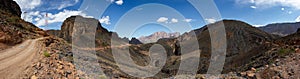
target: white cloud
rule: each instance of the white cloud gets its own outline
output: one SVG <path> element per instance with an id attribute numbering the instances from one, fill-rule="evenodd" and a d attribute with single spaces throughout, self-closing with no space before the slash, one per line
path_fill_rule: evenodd
<path id="1" fill-rule="evenodd" d="M 298 16 L 295 20 L 296 22 L 300 22 L 300 16 Z"/>
<path id="2" fill-rule="evenodd" d="M 23 12 L 28 11 L 40 11 L 55 10 L 61 10 L 67 7 L 72 6 L 78 3 L 80 1 L 78 0 L 62 0 L 56 1 L 40 0 L 13 0 L 16 1 L 21 8 Z"/>
<path id="3" fill-rule="evenodd" d="M 157 21 L 157 22 L 162 23 L 168 23 L 168 21 L 169 19 L 165 17 L 160 17 Z"/>
<path id="4" fill-rule="evenodd" d="M 242 4 L 251 4 L 256 6 L 257 7 L 261 7 L 266 8 L 278 6 L 287 7 L 295 9 L 300 10 L 300 1 L 298 0 L 234 0 L 237 2 L 235 3 Z"/>
<path id="5" fill-rule="evenodd" d="M 263 25 L 252 25 L 255 27 L 261 27 L 265 25 Z"/>
<path id="6" fill-rule="evenodd" d="M 31 10 L 41 5 L 42 4 L 41 0 L 13 0 L 16 1 L 19 6 L 21 7 L 22 11 L 29 10 Z"/>
<path id="7" fill-rule="evenodd" d="M 123 4 L 123 0 L 119 0 L 115 2 L 116 4 L 121 5 Z"/>
<path id="8" fill-rule="evenodd" d="M 41 19 L 39 18 L 35 18 L 34 21 L 39 21 Z"/>
<path id="9" fill-rule="evenodd" d="M 281 8 L 282 11 L 286 10 L 284 9 L 286 8 Z"/>
<path id="10" fill-rule="evenodd" d="M 58 7 L 57 9 L 60 10 L 67 7 L 72 6 L 79 2 L 79 0 L 77 0 L 73 1 L 75 2 L 71 1 L 66 2 L 68 1 L 62 1 L 62 2 Z"/>
<path id="11" fill-rule="evenodd" d="M 41 16 L 39 11 L 34 11 L 32 12 L 27 12 L 22 14 L 21 16 L 24 20 L 29 22 L 33 22 L 33 18 L 36 17 L 43 17 Z"/>
<path id="12" fill-rule="evenodd" d="M 191 19 L 185 19 L 182 21 L 187 22 L 191 22 L 193 20 Z"/>
<path id="13" fill-rule="evenodd" d="M 171 23 L 177 23 L 178 21 L 178 19 L 172 18 L 171 21 Z"/>
<path id="14" fill-rule="evenodd" d="M 258 7 L 254 6 L 250 6 L 250 8 L 256 9 Z"/>
<path id="15" fill-rule="evenodd" d="M 292 14 L 293 12 L 292 11 L 288 11 L 288 14 Z"/>
<path id="16" fill-rule="evenodd" d="M 47 20 L 48 24 L 59 22 L 62 22 L 67 18 L 71 16 L 77 15 L 81 15 L 81 16 L 89 18 L 93 18 L 92 16 L 88 16 L 84 13 L 81 11 L 77 11 L 65 10 L 56 14 L 47 13 L 48 17 L 41 17 L 43 18 L 38 21 L 36 21 L 35 25 L 38 26 L 42 26 L 46 25 L 46 18 L 48 21 Z M 46 15 L 46 13 L 40 13 L 40 15 Z"/>
<path id="17" fill-rule="evenodd" d="M 100 23 L 103 23 L 107 25 L 111 24 L 110 21 L 110 17 L 108 16 L 103 16 L 100 20 L 99 18 Z"/>
<path id="18" fill-rule="evenodd" d="M 206 20 L 206 22 L 211 23 L 215 23 L 216 21 L 217 20 L 212 18 L 208 18 L 204 20 Z"/>

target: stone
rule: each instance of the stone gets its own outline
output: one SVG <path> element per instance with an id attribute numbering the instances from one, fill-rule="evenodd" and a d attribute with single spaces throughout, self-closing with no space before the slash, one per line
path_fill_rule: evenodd
<path id="1" fill-rule="evenodd" d="M 252 67 L 251 70 L 252 71 L 256 72 L 256 69 Z"/>
<path id="2" fill-rule="evenodd" d="M 34 74 L 32 77 L 31 75 L 31 79 L 38 79 L 38 76 L 37 78 Z"/>
<path id="3" fill-rule="evenodd" d="M 247 73 L 247 76 L 250 77 L 254 77 L 255 75 L 255 73 Z"/>
<path id="4" fill-rule="evenodd" d="M 245 72 L 241 72 L 240 75 L 242 76 L 246 76 L 247 73 Z"/>
<path id="5" fill-rule="evenodd" d="M 67 74 L 71 74 L 73 73 L 69 70 L 67 70 L 66 72 Z"/>
<path id="6" fill-rule="evenodd" d="M 269 66 L 270 65 L 266 65 L 264 66 L 268 68 Z"/>
<path id="7" fill-rule="evenodd" d="M 272 77 L 272 79 L 280 79 L 280 77 L 279 76 L 276 76 Z"/>
<path id="8" fill-rule="evenodd" d="M 273 64 L 272 63 L 272 67 L 275 67 L 277 65 Z"/>
<path id="9" fill-rule="evenodd" d="M 59 69 L 63 69 L 64 68 L 63 65 L 59 65 L 58 68 Z"/>

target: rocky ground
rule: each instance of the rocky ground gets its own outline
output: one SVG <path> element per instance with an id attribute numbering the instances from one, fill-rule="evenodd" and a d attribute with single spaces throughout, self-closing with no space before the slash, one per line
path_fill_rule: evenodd
<path id="1" fill-rule="evenodd" d="M 241 72 L 231 72 L 227 74 L 217 75 L 212 75 L 198 74 L 195 78 L 202 79 L 220 78 L 223 79 L 245 79 L 243 78 L 252 79 L 299 79 L 300 77 L 300 45 L 296 45 L 294 46 L 284 47 L 287 48 L 291 48 L 296 50 L 292 51 L 285 52 L 285 55 L 279 56 L 275 58 L 274 57 L 274 61 L 266 61 L 260 60 L 258 61 L 268 62 L 271 64 L 260 64 L 264 66 L 259 67 L 252 67 L 248 70 Z M 271 50 L 265 53 L 282 53 L 282 51 L 279 51 L 283 48 L 275 48 Z"/>
<path id="2" fill-rule="evenodd" d="M 72 64 L 72 56 L 71 58 L 72 52 L 67 51 L 70 50 L 70 46 L 62 40 L 57 38 L 51 37 L 46 38 L 48 39 L 41 40 L 41 43 L 44 48 L 40 53 L 39 51 L 39 56 L 36 58 L 40 61 L 34 63 L 33 65 L 29 67 L 25 70 L 22 78 L 27 78 L 36 79 L 45 78 L 64 79 L 66 78 L 71 79 L 79 79 L 79 75 L 77 74 L 81 74 L 83 73 L 78 73 L 75 68 L 74 64 Z"/>

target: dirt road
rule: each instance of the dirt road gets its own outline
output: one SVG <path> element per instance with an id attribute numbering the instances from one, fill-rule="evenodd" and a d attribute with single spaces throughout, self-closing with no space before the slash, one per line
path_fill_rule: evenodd
<path id="1" fill-rule="evenodd" d="M 28 40 L 23 42 L 22 44 L 15 46 L 11 48 L 0 51 L 0 79 L 14 79 L 19 78 L 21 73 L 23 72 L 26 67 L 31 66 L 32 63 L 38 59 L 37 55 L 38 56 L 39 56 L 38 53 L 40 50 L 41 49 L 39 45 L 38 44 L 38 40 L 42 39 L 44 38 L 40 38 L 38 39 Z"/>

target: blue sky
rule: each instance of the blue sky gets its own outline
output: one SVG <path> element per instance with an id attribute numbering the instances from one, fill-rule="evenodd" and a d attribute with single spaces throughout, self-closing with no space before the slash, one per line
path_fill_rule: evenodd
<path id="1" fill-rule="evenodd" d="M 218 20 L 214 17 L 208 18 L 203 18 L 192 5 L 192 4 L 185 0 L 101 0 L 85 0 L 87 1 L 79 0 L 14 0 L 21 6 L 22 12 L 23 10 L 22 18 L 27 21 L 31 22 L 37 26 L 44 29 L 59 29 L 63 21 L 68 17 L 75 15 L 80 15 L 85 17 L 94 18 L 98 19 L 101 23 L 103 27 L 108 29 L 108 30 L 117 32 L 121 37 L 139 37 L 143 35 L 149 35 L 155 32 L 159 31 L 174 32 L 178 32 L 183 33 L 195 29 L 200 28 L 208 23 L 212 23 Z M 252 25 L 259 26 L 268 24 L 273 23 L 292 22 L 296 22 L 300 21 L 300 11 L 300 1 L 294 0 L 213 0 L 215 3 L 220 13 L 222 19 L 232 19 L 244 21 Z M 206 6 L 201 9 L 208 9 L 212 6 Z M 102 6 L 108 4 L 106 9 Z M 205 4 L 205 2 L 201 3 L 201 0 L 199 4 Z M 101 11 L 105 12 L 101 16 Z M 45 17 L 47 13 L 47 17 Z"/>

